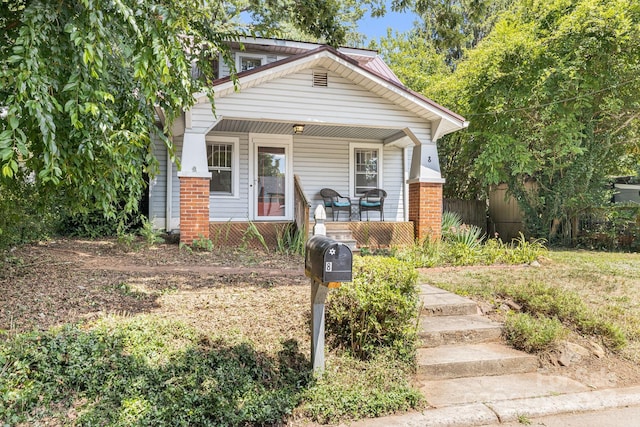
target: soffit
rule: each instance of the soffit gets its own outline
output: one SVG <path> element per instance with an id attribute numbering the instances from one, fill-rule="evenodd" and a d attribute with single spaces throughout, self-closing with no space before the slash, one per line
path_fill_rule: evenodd
<path id="1" fill-rule="evenodd" d="M 333 125 L 305 124 L 304 131 L 301 135 L 296 135 L 302 137 L 338 138 L 349 139 L 374 140 L 382 142 L 386 140 L 397 138 L 400 134 L 405 135 L 401 129 Z M 230 119 L 222 119 L 213 127 L 212 132 L 260 133 L 267 134 L 278 134 L 289 135 L 293 134 L 293 122 L 275 122 L 252 120 Z"/>

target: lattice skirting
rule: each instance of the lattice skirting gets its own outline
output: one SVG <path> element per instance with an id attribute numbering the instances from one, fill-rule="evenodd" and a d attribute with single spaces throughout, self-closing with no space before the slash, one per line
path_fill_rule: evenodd
<path id="1" fill-rule="evenodd" d="M 414 244 L 414 227 L 412 222 L 375 222 L 350 222 L 349 226 L 352 231 L 353 237 L 356 240 L 359 247 L 380 248 L 387 248 L 393 246 L 408 246 Z"/>
<path id="2" fill-rule="evenodd" d="M 210 222 L 209 226 L 210 238 L 215 247 L 244 247 L 258 249 L 263 248 L 262 244 L 253 229 L 257 230 L 269 248 L 275 248 L 277 244 L 277 236 L 291 223 L 285 222 Z M 373 249 L 412 245 L 414 241 L 414 228 L 412 222 L 354 222 L 347 223 L 352 232 L 353 237 L 357 242 L 357 247 L 368 247 Z"/>
<path id="3" fill-rule="evenodd" d="M 215 247 L 244 247 L 256 249 L 264 249 L 258 235 L 262 236 L 267 246 L 271 249 L 277 247 L 277 237 L 282 231 L 292 223 L 285 222 L 210 222 L 209 226 L 210 238 Z"/>

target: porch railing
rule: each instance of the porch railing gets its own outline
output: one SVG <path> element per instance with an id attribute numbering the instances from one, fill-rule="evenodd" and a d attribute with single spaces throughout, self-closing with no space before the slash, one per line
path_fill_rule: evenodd
<path id="1" fill-rule="evenodd" d="M 307 236 L 309 231 L 309 226 L 310 204 L 303 190 L 301 181 L 298 175 L 294 175 L 294 218 L 297 229 L 303 231 L 304 236 Z"/>

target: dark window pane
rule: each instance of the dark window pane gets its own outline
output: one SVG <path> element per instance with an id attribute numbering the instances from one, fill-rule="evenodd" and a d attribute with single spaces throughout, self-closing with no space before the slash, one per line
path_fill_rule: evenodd
<path id="1" fill-rule="evenodd" d="M 210 191 L 218 193 L 232 193 L 232 175 L 230 170 L 213 170 L 212 173 L 212 178 L 210 182 Z"/>

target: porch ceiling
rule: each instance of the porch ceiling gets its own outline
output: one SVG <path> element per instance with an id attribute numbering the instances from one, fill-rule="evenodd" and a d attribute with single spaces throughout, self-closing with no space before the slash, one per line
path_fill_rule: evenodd
<path id="1" fill-rule="evenodd" d="M 392 128 L 365 127 L 353 126 L 343 126 L 323 124 L 314 124 L 304 123 L 304 132 L 300 136 L 312 137 L 335 138 L 353 139 L 376 140 L 383 142 L 392 141 L 406 136 L 402 129 Z M 293 134 L 293 125 L 299 123 L 289 122 L 282 122 L 230 119 L 221 119 L 210 131 L 221 132 L 254 133 L 277 134 L 282 134 L 289 135 Z"/>

